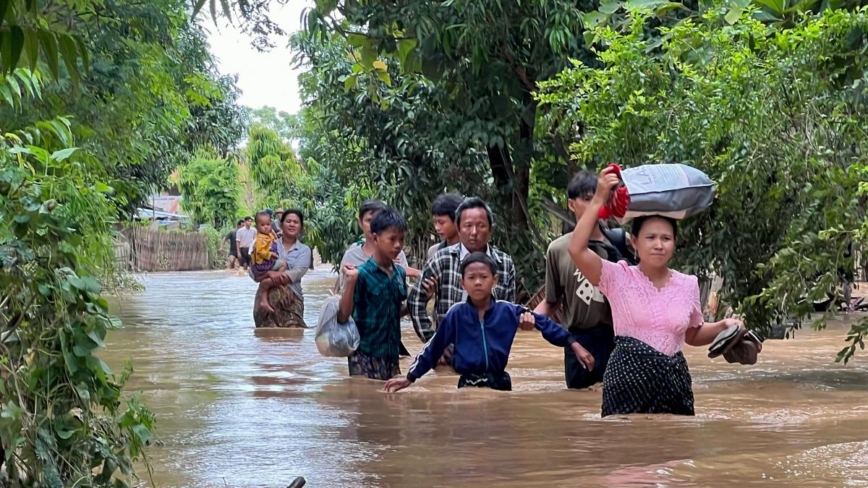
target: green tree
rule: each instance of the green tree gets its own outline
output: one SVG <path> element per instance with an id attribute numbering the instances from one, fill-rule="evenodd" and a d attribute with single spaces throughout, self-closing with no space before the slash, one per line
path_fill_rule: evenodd
<path id="1" fill-rule="evenodd" d="M 214 154 L 204 150 L 200 150 L 194 159 L 179 169 L 179 185 L 182 195 L 182 205 L 196 223 L 207 223 L 216 229 L 220 229 L 234 221 L 239 212 L 239 203 L 241 184 L 239 168 L 237 162 L 220 158 Z"/>
<path id="2" fill-rule="evenodd" d="M 778 30 L 753 19 L 755 11 L 747 8 L 734 23 L 726 8 L 718 8 L 666 30 L 659 57 L 646 55 L 658 39 L 645 29 L 646 16 L 636 14 L 626 34 L 604 27 L 595 32 L 607 50 L 599 52 L 604 66 L 589 67 L 580 63 L 544 85 L 539 100 L 551 108 L 550 127 L 565 137 L 576 137 L 575 127 L 585 128 L 571 151 L 581 163 L 596 164 L 614 160 L 629 166 L 650 162 L 686 162 L 703 170 L 717 182 L 717 198 L 710 211 L 685 222 L 679 237 L 678 267 L 705 277 L 712 272 L 725 279 L 721 298 L 744 314 L 750 327 L 764 329 L 790 315 L 807 316 L 814 301 L 838 293 L 838 269 L 854 268 L 853 257 L 845 257 L 847 243 L 865 243 L 866 199 L 861 182 L 865 174 L 865 73 L 851 68 L 864 63 L 864 39 L 853 34 L 865 31 L 867 18 L 864 12 L 826 11 L 822 16 L 808 17 L 788 30 Z M 860 345 L 868 324 L 862 320 L 849 336 L 853 346 L 842 351 L 838 359 L 845 359 Z"/>
<path id="3" fill-rule="evenodd" d="M 142 449 L 151 438 L 154 418 L 135 398 L 122 398 L 122 387 L 132 371 L 129 365 L 121 375 L 116 375 L 94 354 L 104 343 L 106 332 L 119 324 L 109 316 L 107 302 L 99 297 L 100 287 L 96 278 L 111 254 L 109 234 L 116 213 L 114 193 L 101 162 L 73 145 L 74 140 L 68 119 L 59 117 L 9 131 L 0 136 L 0 220 L 7 224 L 0 227 L 0 456 L 6 467 L 0 477 L 4 486 L 126 486 L 133 473 L 132 462 L 142 456 Z M 26 97 L 18 82 L 27 78 L 35 96 L 42 92 L 39 74 L 15 71 L 16 78 L 0 76 L 0 91 Z"/>

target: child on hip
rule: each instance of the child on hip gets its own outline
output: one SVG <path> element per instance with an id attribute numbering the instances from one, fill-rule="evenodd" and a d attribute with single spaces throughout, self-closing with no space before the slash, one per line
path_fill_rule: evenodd
<path id="1" fill-rule="evenodd" d="M 258 233 L 251 254 L 252 270 L 254 275 L 257 279 L 271 271 L 282 272 L 286 270 L 286 263 L 279 258 L 276 236 L 272 229 L 271 216 L 265 212 L 259 212 L 256 216 L 256 226 Z M 274 285 L 272 278 L 266 278 L 259 281 L 260 306 L 269 312 L 275 312 L 268 300 L 268 292 Z"/>

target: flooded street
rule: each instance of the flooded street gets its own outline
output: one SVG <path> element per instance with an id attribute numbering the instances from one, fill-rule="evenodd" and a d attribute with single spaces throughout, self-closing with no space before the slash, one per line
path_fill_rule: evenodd
<path id="1" fill-rule="evenodd" d="M 848 367 L 833 363 L 849 325 L 838 323 L 825 332 L 801 331 L 793 341 L 768 341 L 756 367 L 737 366 L 706 358 L 704 348 L 687 350 L 696 394 L 697 418 L 647 417 L 600 420 L 601 391 L 566 391 L 563 381 L 563 351 L 546 343 L 537 332 L 519 332 L 508 367 L 515 391 L 509 393 L 456 388 L 455 374 L 429 374 L 409 389 L 389 396 L 379 391 L 383 383 L 348 378 L 345 358 L 321 358 L 314 343 L 313 330 L 254 330 L 251 310 L 256 286 L 250 279 L 219 272 L 149 274 L 142 278 L 147 290 L 112 302 L 125 327 L 110 334 L 108 348 L 101 355 L 116 371 L 130 358 L 136 370 L 126 390 L 139 392 L 157 416 L 157 438 L 163 443 L 148 450 L 157 487 L 285 487 L 297 476 L 305 476 L 308 487 L 428 487 L 497 486 L 508 487 L 643 486 L 685 487 L 692 486 L 868 486 L 868 353 L 862 351 Z M 312 326 L 335 278 L 323 267 L 305 277 L 306 321 Z M 406 322 L 403 341 L 414 355 L 422 346 Z M 411 360 L 403 359 L 401 365 L 405 373 Z"/>

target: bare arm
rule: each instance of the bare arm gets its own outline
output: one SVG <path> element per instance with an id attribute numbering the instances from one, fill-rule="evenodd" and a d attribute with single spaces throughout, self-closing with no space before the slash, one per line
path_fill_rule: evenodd
<path id="1" fill-rule="evenodd" d="M 355 289 L 358 277 L 358 272 L 354 270 L 354 274 L 348 274 L 345 286 L 339 303 L 338 322 L 341 323 L 346 323 L 352 315 L 354 308 Z"/>
<path id="2" fill-rule="evenodd" d="M 533 312 L 544 316 L 551 317 L 555 309 L 554 305 L 544 299 L 534 308 Z"/>
<path id="3" fill-rule="evenodd" d="M 577 268 L 592 285 L 599 286 L 602 273 L 602 259 L 588 247 L 589 238 L 598 225 L 598 214 L 608 198 L 611 191 L 620 181 L 617 175 L 607 168 L 601 172 L 597 185 L 596 194 L 577 223 L 572 235 L 568 251 Z"/>
<path id="4" fill-rule="evenodd" d="M 712 343 L 719 334 L 733 325 L 742 323 L 736 319 L 725 319 L 721 321 L 710 323 L 703 323 L 701 326 L 688 329 L 685 336 L 685 342 L 689 345 L 697 347 L 707 346 Z"/>

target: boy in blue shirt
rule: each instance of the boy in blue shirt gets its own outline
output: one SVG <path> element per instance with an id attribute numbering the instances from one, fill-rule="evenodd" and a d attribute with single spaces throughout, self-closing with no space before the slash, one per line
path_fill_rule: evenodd
<path id="1" fill-rule="evenodd" d="M 494 300 L 491 293 L 497 279 L 497 263 L 486 253 L 476 252 L 466 257 L 460 265 L 461 282 L 468 295 L 467 301 L 453 306 L 438 325 L 434 335 L 411 365 L 406 378 L 394 378 L 385 383 L 385 391 L 394 392 L 406 388 L 434 367 L 448 345 L 454 343 L 453 366 L 460 375 L 458 387 L 473 386 L 505 391 L 511 391 L 511 378 L 505 370 L 513 341 L 519 327 L 526 330 L 533 327 L 539 329 L 546 340 L 556 346 L 571 347 L 576 355 L 580 354 L 581 348 L 569 332 L 544 316 L 529 312 L 526 308 L 507 302 Z"/>
<path id="2" fill-rule="evenodd" d="M 399 366 L 399 356 L 401 345 L 400 317 L 407 312 L 404 305 L 408 291 L 405 268 L 394 263 L 403 249 L 406 222 L 399 212 L 391 208 L 385 208 L 377 213 L 369 225 L 374 247 L 374 255 L 358 267 L 346 264 L 342 270 L 346 276 L 346 282 L 339 305 L 338 321 L 345 324 L 351 315 L 358 329 L 361 340 L 358 349 L 348 358 L 349 376 L 363 376 L 376 380 L 387 380 L 401 374 Z"/>

